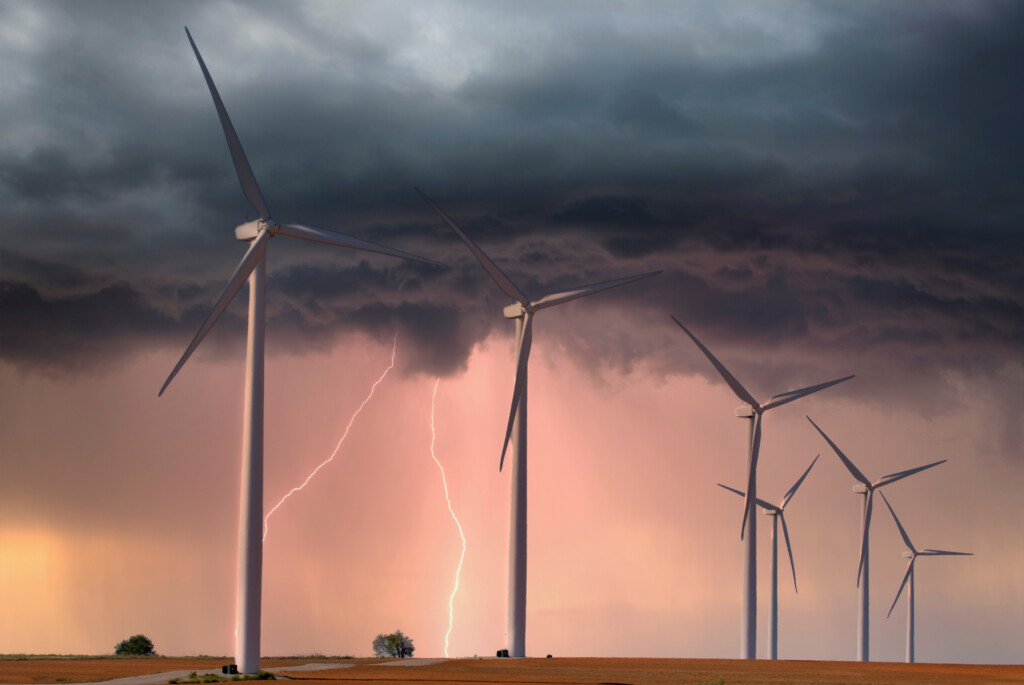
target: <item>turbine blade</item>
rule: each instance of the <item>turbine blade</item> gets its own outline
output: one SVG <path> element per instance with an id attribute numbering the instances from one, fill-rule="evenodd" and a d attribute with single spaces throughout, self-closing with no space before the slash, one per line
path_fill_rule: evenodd
<path id="1" fill-rule="evenodd" d="M 516 372 L 511 408 L 499 466 L 501 472 L 513 429 L 514 422 L 519 406 L 520 399 L 525 388 L 527 376 L 526 372 L 532 343 L 532 315 L 527 311 L 524 316 L 522 335 L 517 353 Z"/>
<path id="2" fill-rule="evenodd" d="M 813 467 L 820 456 L 819 453 L 812 461 L 809 467 L 784 496 L 783 501 L 780 508 L 783 509 L 787 506 L 790 500 L 794 495 Z"/>
<path id="3" fill-rule="evenodd" d="M 920 555 L 935 556 L 947 556 L 951 555 L 964 556 L 973 556 L 973 553 L 969 553 L 941 550 L 927 549 L 919 553 Z"/>
<path id="4" fill-rule="evenodd" d="M 904 542 L 910 551 L 917 555 L 917 552 L 904 528 L 884 494 L 885 493 L 880 492 L 884 502 L 890 511 L 902 537 Z"/>
<path id="5" fill-rule="evenodd" d="M 837 455 L 853 476 L 857 480 L 870 488 L 872 483 L 857 468 L 824 432 L 818 427 L 816 423 L 807 416 L 808 421 L 813 425 L 833 449 Z"/>
<path id="6" fill-rule="evenodd" d="M 763 407 L 764 411 L 783 405 L 819 391 L 846 381 L 855 377 L 853 374 L 849 376 L 793 391 L 790 391 L 773 396 Z"/>
<path id="7" fill-rule="evenodd" d="M 760 406 L 753 397 L 739 382 L 690 331 L 673 316 L 670 315 L 672 319 L 694 342 L 709 360 L 734 392 L 740 399 L 756 409 Z"/>
<path id="8" fill-rule="evenodd" d="M 867 495 L 865 518 L 862 540 L 862 545 L 858 571 L 857 586 L 859 586 L 864 565 L 864 560 L 867 553 L 869 541 L 869 533 L 871 518 L 873 507 L 873 490 L 869 488 Z"/>
<path id="9" fill-rule="evenodd" d="M 875 485 L 875 487 L 882 487 L 924 470 L 931 468 L 947 461 L 946 459 L 945 459 L 925 465 L 888 475 L 882 477 Z"/>
<path id="10" fill-rule="evenodd" d="M 493 262 L 471 238 L 467 235 L 421 190 L 417 186 L 416 190 L 424 199 L 458 235 L 476 258 L 504 293 L 525 306 L 529 306 L 529 299 L 522 292 Z"/>
<path id="11" fill-rule="evenodd" d="M 899 588 L 894 599 L 887 615 L 887 618 L 889 618 L 910 576 L 916 556 L 911 558 L 904 576 Z"/>
<path id="12" fill-rule="evenodd" d="M 239 263 L 210 313 L 159 391 L 158 396 L 161 396 L 168 386 L 233 299 L 265 253 L 266 243 L 271 235 L 266 231 L 261 231 Z"/>
<path id="13" fill-rule="evenodd" d="M 532 304 L 537 310 L 553 306 L 620 286 L 663 273 L 660 270 L 595 284 L 582 286 L 552 293 L 544 296 Z"/>
<path id="14" fill-rule="evenodd" d="M 266 205 L 260 189 L 232 124 L 210 74 L 189 31 L 186 26 L 185 30 L 211 94 L 219 117 L 243 192 L 250 203 L 257 211 L 262 219 L 270 218 L 270 213 Z"/>
<path id="15" fill-rule="evenodd" d="M 743 491 L 718 483 L 717 485 L 722 488 L 729 491 L 734 493 L 741 497 L 745 497 L 745 493 Z"/>
<path id="16" fill-rule="evenodd" d="M 741 528 L 741 541 L 744 537 L 746 524 L 749 513 L 749 501 L 751 492 L 756 492 L 756 468 L 759 455 L 759 448 L 761 437 L 761 421 L 762 415 L 756 412 L 754 419 L 754 425 L 753 436 L 751 446 L 751 453 L 750 464 L 748 474 L 748 483 L 746 492 L 744 496 L 744 511 L 743 520 Z"/>
<path id="17" fill-rule="evenodd" d="M 781 520 L 785 541 L 790 560 L 795 592 L 798 593 L 797 583 L 795 571 L 795 564 L 792 551 L 788 529 L 784 516 L 781 512 L 779 516 Z"/>
<path id="18" fill-rule="evenodd" d="M 421 257 L 399 250 L 379 245 L 326 230 L 303 224 L 280 224 L 277 232 L 291 237 L 364 251 L 372 252 L 442 267 L 446 265 L 436 261 Z"/>
<path id="19" fill-rule="evenodd" d="M 766 501 L 756 497 L 756 502 L 761 508 L 772 511 L 779 511 L 779 508 Z M 745 493 L 739 490 L 719 483 L 718 486 L 724 489 L 734 493 L 741 497 L 745 497 Z"/>

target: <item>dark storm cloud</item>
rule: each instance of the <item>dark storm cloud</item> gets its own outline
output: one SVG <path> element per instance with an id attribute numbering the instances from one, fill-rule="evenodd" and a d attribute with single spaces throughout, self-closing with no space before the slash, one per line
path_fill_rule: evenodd
<path id="1" fill-rule="evenodd" d="M 175 329 L 173 320 L 149 305 L 142 295 L 126 284 L 117 284 L 87 295 L 47 300 L 27 284 L 0 282 L 0 310 L 3 314 L 3 325 L 0 329 L 0 353 L 5 358 L 26 366 L 36 366 L 49 370 L 69 370 L 84 364 L 116 364 L 118 357 L 130 351 L 133 346 L 149 344 Z"/>
<path id="2" fill-rule="evenodd" d="M 1021 134 L 1024 8 L 1012 3 L 639 3 L 607 2 L 534 7 L 438 3 L 425 10 L 382 3 L 314 7 L 271 4 L 90 3 L 5 6 L 3 20 L 27 37 L 6 42 L 0 56 L 22 78 L 4 83 L 0 192 L 15 219 L 0 227 L 6 297 L 18 303 L 23 329 L 8 335 L 2 354 L 28 367 L 58 365 L 74 346 L 31 342 L 46 333 L 70 342 L 70 310 L 79 309 L 77 324 L 134 348 L 183 345 L 240 255 L 230 228 L 254 216 L 239 190 L 212 106 L 181 28 L 188 22 L 214 76 L 275 217 L 323 226 L 449 262 L 449 271 L 361 260 L 324 250 L 274 245 L 270 281 L 271 323 L 293 348 L 324 346 L 346 331 L 359 329 L 384 340 L 397 331 L 423 349 L 409 370 L 453 371 L 500 320 L 504 298 L 452 233 L 411 188 L 421 186 L 531 295 L 662 267 L 659 278 L 602 295 L 601 307 L 619 314 L 628 332 L 614 336 L 584 315 L 564 314 L 582 328 L 546 324 L 598 358 L 629 367 L 641 356 L 663 371 L 707 371 L 699 358 L 680 354 L 667 314 L 673 312 L 727 350 L 766 344 L 779 358 L 754 372 L 772 380 L 789 364 L 815 368 L 839 360 L 883 371 L 909 363 L 956 371 L 1019 362 L 1024 278 L 1024 138 Z"/>

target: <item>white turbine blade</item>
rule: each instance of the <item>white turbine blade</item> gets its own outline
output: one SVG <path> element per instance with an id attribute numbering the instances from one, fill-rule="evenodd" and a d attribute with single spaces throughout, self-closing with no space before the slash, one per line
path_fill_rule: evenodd
<path id="1" fill-rule="evenodd" d="M 791 547 L 790 539 L 785 519 L 784 514 L 780 513 L 779 516 L 781 520 L 785 541 L 790 560 L 795 592 L 798 593 L 795 569 L 795 564 Z"/>
<path id="2" fill-rule="evenodd" d="M 706 356 L 730 387 L 739 398 L 755 409 L 760 408 L 757 402 L 752 396 L 739 382 L 689 330 L 681 323 L 674 316 L 670 315 L 673 321 L 690 337 Z"/>
<path id="3" fill-rule="evenodd" d="M 382 254 L 443 267 L 447 265 L 414 255 L 406 252 L 372 243 L 333 232 L 303 224 L 279 224 L 278 232 L 287 236 L 343 247 Z"/>
<path id="4" fill-rule="evenodd" d="M 910 576 L 915 559 L 916 561 L 916 556 L 911 558 L 900 586 L 887 615 L 887 618 L 889 618 Z"/>
<path id="5" fill-rule="evenodd" d="M 458 235 L 504 293 L 525 306 L 529 306 L 529 299 L 522 292 L 493 262 L 471 238 L 467 235 L 421 190 L 417 186 L 416 190 L 424 199 Z"/>
<path id="6" fill-rule="evenodd" d="M 266 242 L 271 235 L 266 231 L 261 231 L 257 237 L 252 243 L 241 261 L 236 268 L 213 308 L 188 347 L 172 371 L 159 391 L 158 396 L 162 395 L 170 383 L 233 299 L 265 253 Z"/>
<path id="7" fill-rule="evenodd" d="M 211 94 L 226 137 L 237 175 L 244 193 L 250 203 L 259 212 L 261 219 L 268 219 L 270 215 L 260 189 L 232 124 L 210 74 L 187 27 L 185 30 Z"/>
<path id="8" fill-rule="evenodd" d="M 533 307 L 538 310 L 560 304 L 606 290 L 660 274 L 660 270 L 590 285 L 581 286 L 549 294 L 532 303 Z"/>
<path id="9" fill-rule="evenodd" d="M 862 483 L 870 488 L 872 483 L 859 470 L 821 429 L 812 421 L 808 415 L 806 417 L 833 449 L 837 455 L 855 478 Z"/>
<path id="10" fill-rule="evenodd" d="M 516 372 L 511 408 L 498 471 L 501 471 L 511 436 L 514 422 L 519 406 L 520 399 L 526 383 L 526 371 L 532 343 L 532 313 L 526 312 L 524 316 L 522 335 L 517 353 Z"/>
<path id="11" fill-rule="evenodd" d="M 866 557 L 869 541 L 869 533 L 871 518 L 873 507 L 873 496 L 874 490 L 869 488 L 867 494 L 866 508 L 863 531 L 861 552 L 858 569 L 857 586 L 859 587 L 862 574 L 865 555 Z"/>
<path id="12" fill-rule="evenodd" d="M 787 506 L 789 501 L 794 495 L 813 467 L 820 456 L 820 453 L 812 461 L 809 467 L 784 496 L 783 501 L 780 508 L 783 509 Z"/>
<path id="13" fill-rule="evenodd" d="M 973 553 L 969 553 L 941 550 L 927 549 L 919 553 L 920 555 L 933 556 L 948 556 L 952 555 L 963 556 L 973 556 Z"/>
<path id="14" fill-rule="evenodd" d="M 917 552 L 904 528 L 884 494 L 881 491 L 880 493 L 894 520 L 905 543 L 910 551 L 917 555 Z"/>
<path id="15" fill-rule="evenodd" d="M 804 388 L 798 390 L 790 391 L 773 396 L 763 407 L 765 411 L 788 403 L 851 379 L 855 377 L 854 374 L 846 377 Z"/>
<path id="16" fill-rule="evenodd" d="M 760 498 L 756 498 L 756 503 L 763 509 L 771 511 L 779 511 L 779 508 Z M 745 498 L 745 493 L 737 489 L 718 483 L 717 485 L 722 488 Z"/>
<path id="17" fill-rule="evenodd" d="M 746 492 L 744 496 L 744 512 L 743 521 L 741 527 L 741 540 L 745 537 L 745 528 L 749 512 L 749 493 L 756 490 L 756 468 L 759 455 L 759 449 L 761 437 L 761 426 L 762 414 L 756 413 L 754 419 L 754 426 L 751 450 L 751 454 L 750 465 L 748 475 L 748 484 Z"/>
<path id="18" fill-rule="evenodd" d="M 947 461 L 946 459 L 945 459 L 925 465 L 888 475 L 882 477 L 875 485 L 875 487 L 882 487 L 924 470 L 931 468 Z"/>

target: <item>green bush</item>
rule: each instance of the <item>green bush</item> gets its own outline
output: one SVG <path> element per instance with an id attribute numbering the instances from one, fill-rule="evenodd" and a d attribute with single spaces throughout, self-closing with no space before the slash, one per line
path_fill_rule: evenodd
<path id="1" fill-rule="evenodd" d="M 400 658 L 411 657 L 414 651 L 413 640 L 405 635 L 400 630 L 390 634 L 378 634 L 373 642 L 373 648 L 375 656 L 380 657 L 395 657 Z"/>
<path id="2" fill-rule="evenodd" d="M 115 654 L 125 656 L 155 656 L 154 645 L 152 641 L 143 634 L 138 634 L 122 641 L 115 646 Z"/>

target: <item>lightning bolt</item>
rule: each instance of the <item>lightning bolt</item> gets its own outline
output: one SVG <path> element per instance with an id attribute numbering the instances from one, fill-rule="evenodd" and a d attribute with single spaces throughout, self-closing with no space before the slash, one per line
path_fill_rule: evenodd
<path id="1" fill-rule="evenodd" d="M 446 500 L 449 512 L 458 529 L 462 544 L 462 552 L 458 563 L 453 590 L 449 598 L 449 624 L 444 643 L 444 653 L 446 658 L 448 657 L 449 639 L 453 624 L 453 601 L 458 589 L 461 571 L 466 551 L 466 541 L 461 524 L 453 509 L 449 493 L 444 469 L 435 454 L 436 431 L 435 426 L 435 408 L 437 391 L 440 380 L 438 377 L 434 387 L 431 404 L 431 433 L 430 454 L 440 471 Z"/>
<path id="2" fill-rule="evenodd" d="M 269 519 L 292 495 L 304 488 L 321 469 L 334 460 L 351 429 L 356 419 L 373 396 L 378 386 L 385 378 L 394 366 L 397 347 L 397 333 L 394 338 L 393 347 L 390 364 L 372 386 L 368 395 L 351 417 L 342 435 L 330 457 L 315 468 L 300 485 L 291 489 L 269 512 L 265 518 L 263 540 L 265 541 L 267 535 Z"/>

